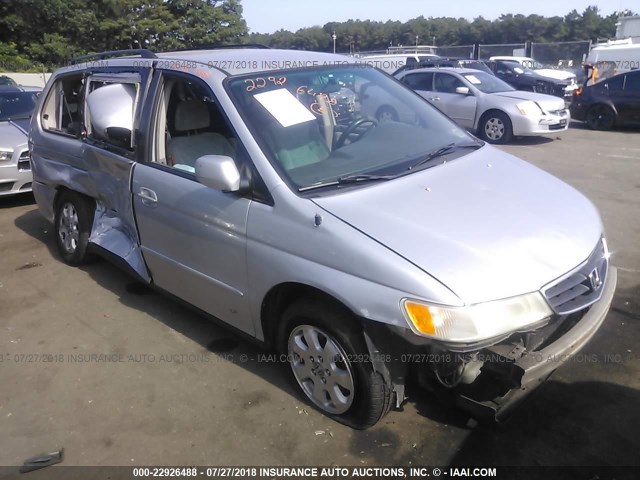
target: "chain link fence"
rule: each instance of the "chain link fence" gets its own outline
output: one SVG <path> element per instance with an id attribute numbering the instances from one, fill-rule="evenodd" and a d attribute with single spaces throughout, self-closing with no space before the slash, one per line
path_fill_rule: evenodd
<path id="1" fill-rule="evenodd" d="M 531 43 L 531 57 L 542 64 L 553 67 L 580 67 L 586 58 L 591 48 L 591 41 L 576 41 L 572 42 L 538 43 Z"/>
<path id="2" fill-rule="evenodd" d="M 478 45 L 478 59 L 486 60 L 493 56 L 525 56 L 526 48 L 526 43 L 514 43 L 512 44 L 488 44 L 484 45 L 482 44 Z"/>
<path id="3" fill-rule="evenodd" d="M 443 57 L 452 57 L 469 59 L 473 59 L 474 51 L 474 45 L 463 45 L 459 46 L 440 46 L 436 47 L 436 54 Z"/>

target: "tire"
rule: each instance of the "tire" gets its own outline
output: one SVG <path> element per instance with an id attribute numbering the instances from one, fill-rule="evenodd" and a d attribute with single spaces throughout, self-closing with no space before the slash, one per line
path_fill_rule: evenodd
<path id="1" fill-rule="evenodd" d="M 398 121 L 399 118 L 396 110 L 391 107 L 387 106 L 382 106 L 377 110 L 376 115 L 376 119 L 381 123 L 388 121 Z"/>
<path id="2" fill-rule="evenodd" d="M 56 204 L 54 227 L 57 248 L 64 261 L 71 266 L 79 266 L 90 262 L 92 257 L 87 250 L 89 238 L 93 222 L 95 208 L 93 201 L 75 192 L 67 191 L 62 193 Z"/>
<path id="3" fill-rule="evenodd" d="M 491 111 L 484 114 L 480 122 L 479 133 L 483 139 L 492 144 L 504 144 L 510 141 L 513 135 L 512 125 L 508 115 L 499 111 Z"/>
<path id="4" fill-rule="evenodd" d="M 601 104 L 596 104 L 589 108 L 586 117 L 586 122 L 590 129 L 595 130 L 610 130 L 615 125 L 616 119 L 615 112 L 608 106 Z"/>
<path id="5" fill-rule="evenodd" d="M 284 333 L 283 342 L 293 379 L 308 401 L 325 414 L 337 421 L 357 429 L 365 429 L 374 425 L 388 412 L 392 404 L 392 392 L 390 387 L 374 369 L 368 358 L 362 330 L 356 326 L 350 314 L 335 308 L 330 308 L 324 303 L 318 300 L 302 300 L 289 306 L 283 315 Z"/>

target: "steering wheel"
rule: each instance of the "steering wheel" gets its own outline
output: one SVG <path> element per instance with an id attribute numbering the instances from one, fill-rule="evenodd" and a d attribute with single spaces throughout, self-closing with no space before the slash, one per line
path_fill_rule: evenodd
<path id="1" fill-rule="evenodd" d="M 334 149 L 341 148 L 344 144 L 346 140 L 350 136 L 355 133 L 356 129 L 366 124 L 370 124 L 370 126 L 363 131 L 357 134 L 357 137 L 350 143 L 352 143 L 358 140 L 366 133 L 372 128 L 376 127 L 378 125 L 378 121 L 371 117 L 361 117 L 352 123 L 351 123 L 335 143 Z"/>

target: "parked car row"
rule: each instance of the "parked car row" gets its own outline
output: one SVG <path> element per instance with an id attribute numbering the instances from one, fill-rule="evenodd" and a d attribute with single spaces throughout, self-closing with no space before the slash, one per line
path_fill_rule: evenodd
<path id="1" fill-rule="evenodd" d="M 640 123 L 640 93 L 636 84 L 637 70 L 615 75 L 616 68 L 607 69 L 601 64 L 584 66 L 582 86 L 578 86 L 573 75 L 557 70 L 541 69 L 538 63 L 526 57 L 492 57 L 491 61 L 485 61 L 449 58 L 424 59 L 404 66 L 393 74 L 398 78 L 405 78 L 408 85 L 463 126 L 476 131 L 478 135 L 493 143 L 507 142 L 514 135 L 525 135 L 542 134 L 548 124 L 548 133 L 566 128 L 571 117 L 579 121 L 584 121 L 592 129 L 607 130 L 617 126 Z M 486 110 L 472 111 L 476 106 L 476 102 L 449 95 L 431 95 L 424 92 L 439 92 L 443 88 L 431 83 L 435 71 L 431 71 L 426 81 L 419 80 L 429 68 L 443 71 L 450 70 L 447 74 L 457 76 L 460 82 L 456 87 L 468 87 L 461 69 L 473 69 L 492 74 L 519 91 L 528 91 L 563 97 L 570 108 L 556 109 L 552 115 L 561 113 L 561 122 L 556 122 L 548 116 L 537 126 L 532 126 L 530 122 L 526 122 L 530 128 L 526 129 L 511 127 L 523 117 L 530 121 L 532 116 L 519 112 L 507 112 L 499 106 L 488 107 L 501 112 L 500 118 L 490 119 L 489 125 L 482 117 Z M 472 87 L 469 92 L 465 90 L 445 92 L 449 94 L 456 93 L 460 95 L 481 95 Z M 424 72 L 412 78 L 407 72 Z M 528 65 L 538 68 L 535 72 Z M 553 78 L 553 72 L 558 72 Z"/>
<path id="2" fill-rule="evenodd" d="M 141 282 L 166 292 L 284 354 L 293 381 L 304 398 L 328 416 L 357 428 L 368 428 L 404 401 L 407 380 L 417 378 L 478 417 L 502 418 L 516 404 L 589 341 L 604 321 L 615 290 L 616 278 L 598 212 L 587 198 L 552 176 L 475 138 L 440 111 L 481 130 L 485 138 L 502 142 L 511 134 L 564 129 L 568 118 L 561 98 L 517 91 L 489 73 L 468 69 L 430 69 L 401 72 L 399 82 L 378 70 L 344 62 L 344 57 L 320 53 L 246 48 L 154 54 L 144 49 L 125 59 L 109 51 L 53 73 L 31 120 L 29 139 L 36 201 L 44 217 L 52 222 L 58 253 L 69 265 L 82 265 L 96 252 L 116 260 Z M 311 67 L 257 71 L 251 65 L 282 65 L 288 62 Z M 165 60 L 153 67 L 137 57 Z M 421 91 L 427 102 L 404 85 Z M 247 62 L 224 61 L 242 56 Z M 226 71 L 209 65 L 230 65 Z M 110 58 L 102 65 L 90 60 Z"/>
<path id="3" fill-rule="evenodd" d="M 405 65 L 394 73 L 395 76 L 404 71 L 419 68 L 435 68 L 448 67 L 467 68 L 479 70 L 493 74 L 516 89 L 553 95 L 570 100 L 574 91 L 578 86 L 575 79 L 575 75 L 565 72 L 548 69 L 535 71 L 522 64 L 516 57 L 494 57 L 490 60 L 474 60 L 455 58 L 446 58 L 426 59 L 413 63 Z M 544 75 L 539 72 L 559 72 L 560 74 L 552 74 Z"/>

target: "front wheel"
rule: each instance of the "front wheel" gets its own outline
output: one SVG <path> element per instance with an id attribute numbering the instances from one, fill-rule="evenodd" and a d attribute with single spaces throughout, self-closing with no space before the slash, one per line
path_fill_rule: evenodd
<path id="1" fill-rule="evenodd" d="M 79 266 L 89 262 L 91 257 L 87 250 L 94 214 L 94 209 L 92 201 L 75 192 L 68 191 L 63 193 L 56 203 L 55 220 L 55 230 L 56 242 L 59 252 L 66 263 L 73 266 Z"/>
<path id="2" fill-rule="evenodd" d="M 513 132 L 511 122 L 509 118 L 505 113 L 499 111 L 487 112 L 482 118 L 479 127 L 479 132 L 486 141 L 493 144 L 506 144 L 512 137 Z"/>
<path id="3" fill-rule="evenodd" d="M 594 130 L 609 130 L 615 125 L 615 114 L 611 108 L 605 105 L 600 105 L 598 104 L 591 107 L 587 113 L 586 120 L 589 127 Z"/>
<path id="4" fill-rule="evenodd" d="M 330 308 L 318 302 L 312 301 L 302 301 L 294 304 L 287 309 L 283 317 L 286 326 L 287 338 L 287 356 L 294 379 L 306 398 L 324 413 L 338 421 L 358 429 L 365 429 L 377 423 L 391 408 L 392 392 L 379 373 L 375 372 L 368 356 L 362 333 L 355 325 L 350 315 L 337 309 Z"/>

